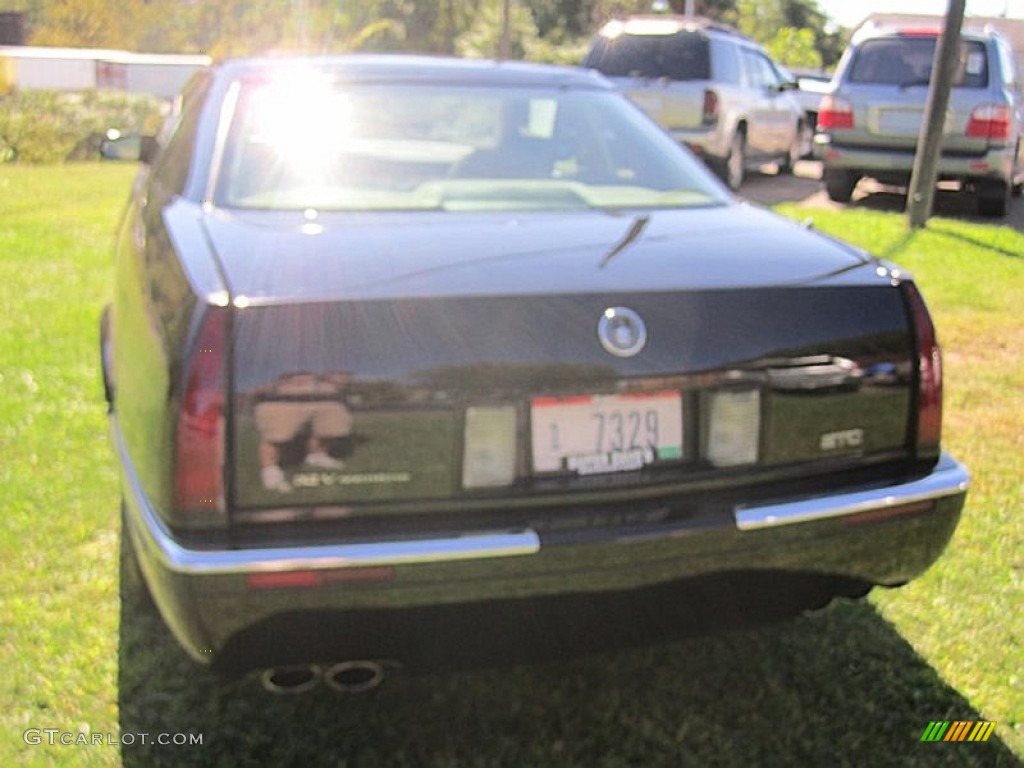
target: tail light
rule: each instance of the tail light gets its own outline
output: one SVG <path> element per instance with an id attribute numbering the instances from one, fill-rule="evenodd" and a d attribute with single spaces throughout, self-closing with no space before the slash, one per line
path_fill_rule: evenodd
<path id="1" fill-rule="evenodd" d="M 712 125 L 718 122 L 719 115 L 719 99 L 717 93 L 713 90 L 709 89 L 705 89 L 703 94 L 702 115 L 702 124 L 707 125 Z"/>
<path id="2" fill-rule="evenodd" d="M 942 405 L 942 367 L 941 354 L 932 320 L 922 297 L 915 284 L 906 281 L 903 286 L 914 328 L 917 363 L 917 400 L 916 451 L 919 456 L 938 456 L 941 437 Z"/>
<path id="3" fill-rule="evenodd" d="M 224 498 L 224 414 L 228 327 L 228 309 L 209 308 L 204 315 L 193 347 L 186 359 L 183 379 L 184 386 L 176 428 L 175 459 L 173 482 L 176 515 L 182 524 L 197 526 L 223 522 Z"/>
<path id="4" fill-rule="evenodd" d="M 966 132 L 967 137 L 1001 141 L 1007 141 L 1010 135 L 1011 115 L 1010 107 L 1004 105 L 985 105 L 975 108 L 971 113 Z"/>
<path id="5" fill-rule="evenodd" d="M 839 97 L 829 95 L 822 98 L 819 108 L 817 128 L 820 131 L 850 129 L 854 128 L 854 117 L 851 104 L 846 100 Z"/>

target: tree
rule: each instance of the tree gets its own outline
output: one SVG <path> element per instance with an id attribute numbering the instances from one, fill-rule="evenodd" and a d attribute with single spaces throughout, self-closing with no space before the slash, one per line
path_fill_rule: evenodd
<path id="1" fill-rule="evenodd" d="M 790 66 L 831 67 L 837 62 L 846 44 L 839 33 L 827 30 L 828 19 L 818 6 L 816 0 L 736 0 L 735 9 L 726 13 L 723 18 L 745 34 L 763 44 L 774 56 Z M 808 42 L 818 56 L 813 56 L 807 48 Z"/>
<path id="2" fill-rule="evenodd" d="M 143 10 L 140 0 L 124 0 L 116 5 L 100 0 L 57 0 L 39 8 L 37 19 L 37 30 L 30 36 L 30 42 L 37 45 L 105 48 L 134 48 Z"/>
<path id="3" fill-rule="evenodd" d="M 820 69 L 822 65 L 822 58 L 820 52 L 816 49 L 814 33 L 810 29 L 789 27 L 783 27 L 778 31 L 773 39 L 765 44 L 765 48 L 774 59 L 784 65 L 791 68 L 812 69 Z"/>

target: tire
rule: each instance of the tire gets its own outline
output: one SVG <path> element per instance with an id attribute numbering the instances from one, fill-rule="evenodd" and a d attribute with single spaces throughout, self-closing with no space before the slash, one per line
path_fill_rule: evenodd
<path id="1" fill-rule="evenodd" d="M 1024 194 L 1024 180 L 1016 183 L 1011 182 L 1011 196 L 1018 198 Z M 1021 157 L 1021 148 L 1019 140 L 1015 157 Z M 1022 168 L 1020 173 L 1024 174 L 1024 168 Z M 1011 178 L 1021 178 L 1021 176 L 1014 176 Z M 1014 168 L 1014 173 L 1016 173 L 1016 168 Z"/>
<path id="2" fill-rule="evenodd" d="M 1010 199 L 1012 185 L 1007 182 L 990 182 L 979 184 L 977 188 L 977 211 L 981 216 L 1001 218 L 1006 215 Z"/>
<path id="3" fill-rule="evenodd" d="M 114 396 L 114 390 L 112 374 L 112 341 L 110 337 L 110 318 L 111 308 L 109 304 L 103 308 L 100 319 L 100 351 L 101 373 L 105 400 L 109 414 L 113 412 Z"/>
<path id="4" fill-rule="evenodd" d="M 745 134 L 742 129 L 738 129 L 731 140 L 729 152 L 722 165 L 722 177 L 728 187 L 734 191 L 738 191 L 742 184 L 745 173 L 746 156 L 745 141 Z"/>
<path id="5" fill-rule="evenodd" d="M 824 174 L 824 179 L 826 192 L 831 201 L 842 203 L 850 203 L 852 195 L 860 178 L 859 174 L 848 170 L 825 169 Z"/>
<path id="6" fill-rule="evenodd" d="M 811 132 L 809 128 L 802 120 L 797 126 L 797 130 L 792 143 L 786 156 L 783 157 L 779 164 L 779 174 L 792 174 L 796 163 L 800 160 L 809 155 L 812 138 Z"/>

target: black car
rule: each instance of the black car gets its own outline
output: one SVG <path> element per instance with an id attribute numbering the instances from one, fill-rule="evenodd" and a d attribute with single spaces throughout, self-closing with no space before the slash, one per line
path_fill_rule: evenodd
<path id="1" fill-rule="evenodd" d="M 196 77 L 157 139 L 111 142 L 107 155 L 146 159 L 119 232 L 114 299 L 102 323 L 103 368 L 123 486 L 125 531 L 157 607 L 189 655 L 228 674 L 261 668 L 271 689 L 305 688 L 320 677 L 347 687 L 373 685 L 390 660 L 413 666 L 513 658 L 525 651 L 569 653 L 676 631 L 798 611 L 915 578 L 939 556 L 956 526 L 969 481 L 965 469 L 940 449 L 942 368 L 932 323 L 914 281 L 867 253 L 737 200 L 699 163 L 596 73 L 547 66 L 409 57 L 354 57 L 228 61 Z"/>

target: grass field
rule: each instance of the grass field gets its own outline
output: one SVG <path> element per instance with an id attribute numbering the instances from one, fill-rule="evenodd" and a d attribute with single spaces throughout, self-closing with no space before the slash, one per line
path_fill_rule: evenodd
<path id="1" fill-rule="evenodd" d="M 558 664 L 392 679 L 373 694 L 345 699 L 322 688 L 299 698 L 270 698 L 251 680 L 219 683 L 187 660 L 136 591 L 118 584 L 118 493 L 96 366 L 97 314 L 110 292 L 112 234 L 133 173 L 128 167 L 83 165 L 32 169 L 0 166 L 0 557 L 4 576 L 0 592 L 0 765 L 103 765 L 596 766 L 830 765 L 845 766 L 1019 765 L 1024 752 L 1024 528 L 1021 499 L 1024 474 L 1024 329 L 1024 234 L 990 226 L 936 219 L 925 232 L 907 236 L 900 216 L 869 211 L 813 212 L 817 226 L 870 248 L 915 272 L 934 311 L 947 362 L 945 443 L 973 471 L 974 483 L 963 520 L 949 551 L 923 578 L 900 590 L 875 592 L 866 602 L 845 602 L 790 623 Z M 985 744 L 923 744 L 918 740 L 930 720 L 995 720 L 994 736 Z M 142 734 L 202 734 L 203 745 L 160 747 L 142 743 Z M 57 729 L 57 744 L 27 745 L 25 729 Z M 59 733 L 86 734 L 103 744 L 61 746 Z M 809 212 L 793 206 L 783 212 L 804 219 Z M 107 745 L 119 732 L 130 746 Z"/>

